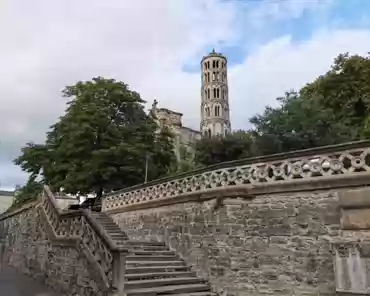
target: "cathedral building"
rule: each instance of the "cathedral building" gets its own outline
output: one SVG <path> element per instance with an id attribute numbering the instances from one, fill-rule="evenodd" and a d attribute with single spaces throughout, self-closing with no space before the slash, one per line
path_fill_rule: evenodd
<path id="1" fill-rule="evenodd" d="M 150 114 L 160 127 L 167 126 L 174 135 L 174 150 L 179 161 L 181 158 L 181 147 L 185 148 L 187 152 L 194 153 L 194 143 L 202 137 L 225 136 L 231 129 L 229 113 L 229 101 L 227 75 L 227 58 L 219 53 L 213 51 L 201 60 L 201 100 L 200 109 L 201 113 L 200 132 L 182 125 L 182 114 L 168 109 L 157 107 L 158 103 L 155 99 Z"/>

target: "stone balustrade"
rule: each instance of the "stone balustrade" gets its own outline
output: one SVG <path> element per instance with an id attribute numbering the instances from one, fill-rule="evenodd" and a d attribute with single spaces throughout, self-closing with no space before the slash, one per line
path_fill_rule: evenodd
<path id="1" fill-rule="evenodd" d="M 39 208 L 43 215 L 47 223 L 48 231 L 53 237 L 53 241 L 73 241 L 81 246 L 90 263 L 94 266 L 95 272 L 98 276 L 103 290 L 108 290 L 112 288 L 117 288 L 120 284 L 124 282 L 124 274 L 118 274 L 126 262 L 120 262 L 122 257 L 120 253 L 127 253 L 126 249 L 116 245 L 115 241 L 111 239 L 103 229 L 101 224 L 97 222 L 91 214 L 89 210 L 71 211 L 61 211 L 57 205 L 55 198 L 49 188 L 45 186 L 42 198 L 41 206 Z"/>
<path id="2" fill-rule="evenodd" d="M 42 194 L 37 201 L 27 205 L 20 209 L 0 216 L 0 240 L 5 242 L 8 255 L 8 263 L 27 274 L 32 270 L 35 275 L 60 292 L 84 295 L 97 294 L 93 295 L 119 295 L 123 292 L 127 249 L 111 237 L 109 233 L 90 210 L 84 210 L 64 211 L 59 208 L 56 200 L 49 188 L 45 186 Z"/>
<path id="3" fill-rule="evenodd" d="M 346 187 L 368 184 L 370 176 L 370 141 L 360 141 L 351 143 L 336 145 L 253 158 L 223 163 L 172 177 L 166 178 L 135 186 L 107 194 L 103 201 L 103 211 L 117 212 L 177 203 L 183 201 L 212 198 L 219 196 L 223 197 L 256 195 L 260 194 L 308 190 Z"/>

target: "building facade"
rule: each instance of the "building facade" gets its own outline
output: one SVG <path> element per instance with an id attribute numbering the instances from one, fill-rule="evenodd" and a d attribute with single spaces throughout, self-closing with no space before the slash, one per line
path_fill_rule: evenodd
<path id="1" fill-rule="evenodd" d="M 175 154 L 178 160 L 181 160 L 181 152 L 183 147 L 188 153 L 193 154 L 195 142 L 201 138 L 201 134 L 200 132 L 190 128 L 182 125 L 182 118 L 183 114 L 178 112 L 173 111 L 165 108 L 157 108 L 158 102 L 155 100 L 152 106 L 150 113 L 152 117 L 157 123 L 161 128 L 166 126 L 174 136 L 174 148 Z"/>
<path id="2" fill-rule="evenodd" d="M 207 137 L 216 136 L 224 136 L 229 132 L 231 128 L 229 112 L 229 101 L 227 75 L 227 61 L 226 57 L 219 53 L 217 53 L 213 50 L 210 54 L 204 57 L 201 61 L 201 117 L 200 130 L 202 135 Z"/>

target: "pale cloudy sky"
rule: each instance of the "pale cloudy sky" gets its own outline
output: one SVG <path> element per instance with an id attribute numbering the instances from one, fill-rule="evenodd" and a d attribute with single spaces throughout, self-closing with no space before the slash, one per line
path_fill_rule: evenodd
<path id="1" fill-rule="evenodd" d="M 97 76 L 111 77 L 123 81 L 139 92 L 149 105 L 157 98 L 161 106 L 184 113 L 184 123 L 194 128 L 199 128 L 200 75 L 199 60 L 214 48 L 229 58 L 229 80 L 232 129 L 249 128 L 248 118 L 262 111 L 265 105 L 275 105 L 275 99 L 289 89 L 297 89 L 327 70 L 335 56 L 343 52 L 366 54 L 370 49 L 370 1 L 360 0 L 154 0 L 2 0 L 0 4 L 0 119 L 0 187 L 8 188 L 25 182 L 27 176 L 12 164 L 12 160 L 27 141 L 42 142 L 47 128 L 56 121 L 65 108 L 65 99 L 61 97 L 61 90 L 67 85 Z"/>

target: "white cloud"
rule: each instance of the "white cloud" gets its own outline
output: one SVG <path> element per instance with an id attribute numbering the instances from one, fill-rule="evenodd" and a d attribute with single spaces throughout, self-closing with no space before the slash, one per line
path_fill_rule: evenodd
<path id="1" fill-rule="evenodd" d="M 259 5 L 255 10 L 247 9 L 241 10 L 238 1 L 208 0 L 135 0 L 79 0 L 35 0 L 31 1 L 7 0 L 0 8 L 0 36 L 2 43 L 0 50 L 0 118 L 0 181 L 5 186 L 13 185 L 20 176 L 17 168 L 12 167 L 10 160 L 19 153 L 19 148 L 27 141 L 39 141 L 43 139 L 47 127 L 54 122 L 64 109 L 65 99 L 61 98 L 61 88 L 80 80 L 86 80 L 98 75 L 116 78 L 127 83 L 151 103 L 154 98 L 158 99 L 161 106 L 183 112 L 185 123 L 198 129 L 199 121 L 200 77 L 198 73 L 185 73 L 182 66 L 190 60 L 200 60 L 214 45 L 225 44 L 235 45 L 243 39 L 247 28 L 285 18 L 296 18 L 307 10 L 319 8 L 319 1 L 285 1 L 282 6 L 263 5 Z M 299 44 L 294 44 L 288 35 L 256 48 L 247 56 L 242 64 L 229 69 L 230 92 L 233 128 L 242 128 L 247 125 L 248 118 L 256 112 L 262 111 L 265 104 L 273 103 L 274 99 L 288 89 L 298 87 L 325 71 L 337 53 L 348 50 L 361 51 L 369 47 L 369 33 L 356 31 L 340 31 L 317 34 L 312 40 Z"/>
<path id="2" fill-rule="evenodd" d="M 335 30 L 331 31 L 322 31 L 312 36 L 312 39 L 297 43 L 293 42 L 290 36 L 284 36 L 268 43 L 258 48 L 247 56 L 243 63 L 230 70 L 230 89 L 232 120 L 233 128 L 244 128 L 249 126 L 248 119 L 255 114 L 262 111 L 264 106 L 277 104 L 275 99 L 291 89 L 298 90 L 307 83 L 313 81 L 315 78 L 329 70 L 334 58 L 340 53 L 349 52 L 353 54 L 357 54 L 366 55 L 370 46 L 370 30 Z"/>

